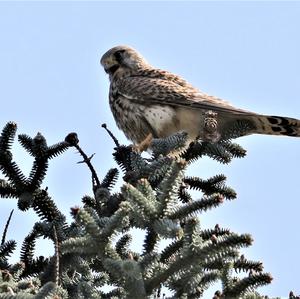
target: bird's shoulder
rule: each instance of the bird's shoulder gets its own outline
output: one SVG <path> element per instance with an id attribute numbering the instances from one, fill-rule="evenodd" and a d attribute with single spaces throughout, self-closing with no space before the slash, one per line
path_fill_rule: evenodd
<path id="1" fill-rule="evenodd" d="M 153 68 L 144 68 L 146 69 L 141 69 L 136 71 L 136 72 L 130 75 L 133 77 L 142 77 L 152 79 L 158 79 L 162 81 L 164 81 L 171 82 L 186 88 L 197 89 L 194 87 L 184 79 L 180 76 L 178 75 L 165 70 Z"/>
<path id="2" fill-rule="evenodd" d="M 127 73 L 122 76 L 115 77 L 112 83 L 114 90 L 118 89 L 119 92 L 132 95 L 135 94 L 141 96 L 148 96 L 161 98 L 173 96 L 174 97 L 187 97 L 192 98 L 202 93 L 198 89 L 194 87 L 185 80 L 179 76 L 164 70 L 151 68 L 144 68 L 142 69 L 136 70 Z"/>

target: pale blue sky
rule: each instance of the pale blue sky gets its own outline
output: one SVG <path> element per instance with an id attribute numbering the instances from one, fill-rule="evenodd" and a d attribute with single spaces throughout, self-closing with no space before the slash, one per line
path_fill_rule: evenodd
<path id="1" fill-rule="evenodd" d="M 291 116 L 300 119 L 300 2 L 277 2 L 128 2 L 0 2 L 0 95 L 1 103 L 0 118 L 2 127 L 10 120 L 17 121 L 19 128 L 18 132 L 34 135 L 39 131 L 43 133 L 50 144 L 60 141 L 71 131 L 76 131 L 79 135 L 81 145 L 89 154 L 96 153 L 93 161 L 101 178 L 110 167 L 115 167 L 111 154 L 114 145 L 101 126 L 105 121 L 122 143 L 129 143 L 116 127 L 108 106 L 108 79 L 98 63 L 101 55 L 111 47 L 120 44 L 127 44 L 136 48 L 155 66 L 167 69 L 181 75 L 205 92 L 224 98 L 243 108 L 267 114 Z M 300 139 L 268 136 L 250 136 L 238 140 L 248 151 L 247 157 L 224 166 L 207 159 L 196 162 L 189 170 L 189 174 L 204 177 L 224 173 L 228 178 L 228 184 L 238 192 L 238 200 L 231 202 L 225 202 L 223 207 L 205 214 L 200 220 L 204 227 L 212 227 L 217 223 L 240 233 L 251 233 L 255 241 L 252 247 L 245 251 L 248 258 L 263 261 L 266 272 L 271 272 L 274 278 L 272 285 L 260 290 L 271 296 L 287 296 L 290 289 L 300 294 L 299 279 L 300 257 L 299 212 L 300 208 L 299 183 L 299 167 Z M 90 173 L 83 164 L 75 164 L 80 158 L 71 150 L 51 162 L 46 183 L 59 208 L 67 214 L 70 206 L 79 205 L 83 194 L 91 194 Z M 37 219 L 35 215 L 16 211 L 7 236 L 21 241 Z M 1 231 L 12 207 L 16 208 L 16 200 L 1 199 L 0 225 Z M 17 145 L 14 149 L 16 158 L 28 173 L 32 159 Z"/>

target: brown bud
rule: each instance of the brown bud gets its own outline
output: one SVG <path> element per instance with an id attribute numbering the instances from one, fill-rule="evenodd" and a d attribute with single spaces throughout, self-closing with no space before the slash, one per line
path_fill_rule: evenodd
<path id="1" fill-rule="evenodd" d="M 71 207 L 71 215 L 76 216 L 77 216 L 78 213 L 80 209 L 78 206 L 74 206 L 76 207 Z"/>
<path id="2" fill-rule="evenodd" d="M 214 229 L 217 231 L 220 231 L 220 227 L 219 224 L 216 224 Z"/>
<path id="3" fill-rule="evenodd" d="M 8 270 L 3 270 L 1 271 L 2 273 L 2 277 L 3 281 L 9 281 L 12 276 Z"/>
<path id="4" fill-rule="evenodd" d="M 128 254 L 128 259 L 133 260 L 134 260 L 133 254 L 130 252 Z"/>
<path id="5" fill-rule="evenodd" d="M 216 199 L 217 199 L 219 203 L 223 203 L 224 201 L 224 196 L 220 194 L 219 194 Z"/>
<path id="6" fill-rule="evenodd" d="M 212 242 L 215 243 L 217 242 L 217 236 L 213 234 L 210 239 L 211 239 Z"/>
<path id="7" fill-rule="evenodd" d="M 79 142 L 78 136 L 77 133 L 73 132 L 69 133 L 65 138 L 65 142 L 69 143 L 72 146 L 74 146 L 78 144 Z"/>

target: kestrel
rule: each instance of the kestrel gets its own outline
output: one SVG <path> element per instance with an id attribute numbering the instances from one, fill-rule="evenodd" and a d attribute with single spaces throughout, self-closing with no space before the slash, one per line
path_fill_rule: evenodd
<path id="1" fill-rule="evenodd" d="M 101 63 L 110 79 L 109 101 L 111 110 L 118 126 L 133 143 L 141 145 L 140 149 L 144 149 L 149 145 L 152 138 L 163 138 L 182 130 L 188 133 L 189 141 L 200 139 L 212 142 L 216 142 L 224 137 L 225 132 L 239 122 L 246 122 L 248 125 L 244 131 L 240 132 L 239 136 L 254 134 L 285 135 L 289 136 L 300 137 L 300 120 L 286 117 L 263 115 L 237 108 L 225 101 L 216 97 L 205 94 L 190 84 L 181 77 L 167 71 L 152 67 L 135 49 L 127 46 L 117 46 L 106 52 L 101 59 Z"/>

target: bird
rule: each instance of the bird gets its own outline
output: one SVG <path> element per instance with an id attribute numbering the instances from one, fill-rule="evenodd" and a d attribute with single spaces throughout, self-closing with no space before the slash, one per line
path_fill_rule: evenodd
<path id="1" fill-rule="evenodd" d="M 186 132 L 188 136 L 188 143 L 199 140 L 215 143 L 227 137 L 232 127 L 236 129 L 235 137 L 253 134 L 263 134 L 270 135 L 300 137 L 300 120 L 294 118 L 279 116 L 265 115 L 241 109 L 220 98 L 206 94 L 179 76 L 168 71 L 153 67 L 138 51 L 128 45 L 118 45 L 105 52 L 101 58 L 100 63 L 109 77 L 110 82 L 109 93 L 109 104 L 118 128 L 122 130 L 127 138 L 132 141 L 137 151 L 143 151 L 151 148 L 152 138 L 165 138 L 180 131 Z"/>

